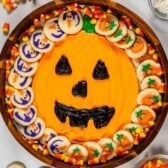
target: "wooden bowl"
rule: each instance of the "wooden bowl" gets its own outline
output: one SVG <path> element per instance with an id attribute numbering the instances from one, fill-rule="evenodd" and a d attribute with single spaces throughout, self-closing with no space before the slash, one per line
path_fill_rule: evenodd
<path id="1" fill-rule="evenodd" d="M 138 145 L 133 147 L 129 152 L 129 153 L 125 155 L 120 157 L 116 157 L 106 163 L 99 164 L 94 166 L 94 168 L 111 168 L 122 164 L 137 156 L 141 152 L 150 144 L 159 131 L 163 123 L 167 113 L 168 108 L 167 104 L 168 98 L 168 64 L 165 53 L 159 40 L 155 34 L 152 30 L 141 18 L 131 11 L 125 7 L 120 4 L 106 0 L 56 0 L 56 2 L 50 2 L 43 6 L 42 6 L 31 13 L 19 23 L 13 31 L 9 36 L 3 48 L 2 52 L 0 56 L 0 110 L 2 114 L 4 121 L 12 134 L 19 143 L 33 155 L 40 160 L 50 165 L 55 166 L 58 168 L 74 168 L 78 167 L 53 158 L 52 156 L 47 156 L 43 155 L 39 152 L 34 150 L 23 137 L 18 131 L 15 125 L 9 116 L 6 109 L 5 94 L 5 79 L 6 67 L 5 62 L 10 56 L 10 51 L 11 47 L 17 42 L 21 34 L 31 25 L 32 25 L 35 18 L 39 18 L 41 13 L 45 14 L 50 12 L 55 9 L 60 8 L 72 3 L 76 3 L 88 5 L 99 5 L 104 7 L 108 7 L 120 15 L 124 15 L 128 17 L 133 23 L 143 31 L 145 35 L 149 42 L 153 45 L 155 49 L 158 54 L 164 73 L 163 72 L 163 77 L 165 80 L 166 85 L 165 88 L 165 92 L 162 94 L 163 98 L 163 106 L 159 110 L 155 124 L 150 130 L 147 137 Z M 86 165 L 83 167 L 91 167 Z"/>

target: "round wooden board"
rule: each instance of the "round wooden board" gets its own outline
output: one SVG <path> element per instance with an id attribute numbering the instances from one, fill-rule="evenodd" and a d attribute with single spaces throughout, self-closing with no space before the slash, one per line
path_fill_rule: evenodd
<path id="1" fill-rule="evenodd" d="M 8 113 L 6 112 L 5 97 L 5 61 L 9 58 L 10 54 L 10 47 L 16 43 L 22 32 L 24 32 L 32 23 L 33 25 L 34 18 L 38 18 L 42 12 L 44 14 L 52 11 L 55 9 L 66 6 L 67 5 L 73 3 L 85 4 L 90 5 L 98 5 L 110 8 L 117 13 L 128 16 L 135 25 L 141 29 L 142 29 L 149 41 L 155 48 L 158 54 L 161 61 L 161 66 L 163 67 L 166 86 L 166 90 L 163 95 L 163 99 L 164 105 L 160 109 L 159 114 L 157 117 L 155 125 L 151 128 L 149 133 L 147 137 L 137 146 L 130 150 L 128 154 L 121 157 L 117 157 L 111 160 L 104 164 L 94 165 L 94 168 L 111 168 L 122 164 L 137 156 L 141 152 L 150 144 L 159 131 L 163 123 L 167 113 L 168 107 L 167 103 L 168 99 L 168 65 L 166 57 L 161 44 L 159 40 L 155 34 L 152 30 L 141 18 L 131 11 L 122 5 L 115 2 L 111 2 L 110 0 L 56 0 L 56 2 L 50 2 L 43 6 L 42 6 L 31 13 L 19 23 L 13 31 L 9 36 L 5 44 L 0 57 L 0 109 L 3 118 L 6 124 L 10 131 L 19 143 L 32 154 L 37 158 L 46 163 L 54 166 L 58 168 L 74 168 L 79 166 L 70 165 L 54 158 L 50 156 L 45 156 L 38 152 L 32 149 L 32 148 L 23 137 L 17 130 L 13 122 L 9 117 Z M 91 166 L 85 165 L 86 168 Z"/>

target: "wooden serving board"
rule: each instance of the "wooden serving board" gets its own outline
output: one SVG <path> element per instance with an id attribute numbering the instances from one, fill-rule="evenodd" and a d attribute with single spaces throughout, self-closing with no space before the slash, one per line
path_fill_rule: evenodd
<path id="1" fill-rule="evenodd" d="M 6 111 L 5 96 L 5 72 L 6 70 L 5 65 L 5 61 L 9 58 L 10 54 L 10 50 L 11 46 L 15 44 L 20 36 L 22 32 L 24 32 L 33 22 L 35 18 L 39 18 L 40 14 L 43 13 L 43 14 L 51 12 L 55 9 L 60 8 L 72 3 L 77 3 L 86 5 L 98 5 L 110 8 L 114 11 L 119 14 L 124 15 L 131 19 L 132 22 L 143 31 L 145 35 L 153 46 L 154 46 L 159 56 L 164 71 L 164 75 L 166 86 L 165 93 L 163 93 L 164 105 L 160 109 L 159 114 L 157 117 L 155 125 L 151 128 L 149 133 L 147 137 L 137 146 L 130 150 L 128 154 L 121 157 L 117 157 L 111 160 L 106 163 L 98 165 L 94 165 L 94 168 L 111 168 L 122 164 L 137 156 L 141 152 L 150 144 L 159 131 L 163 123 L 167 113 L 168 107 L 167 103 L 168 101 L 168 65 L 166 57 L 161 44 L 159 40 L 155 34 L 152 30 L 141 18 L 131 11 L 117 2 L 113 2 L 109 0 L 56 0 L 56 2 L 50 2 L 43 6 L 42 6 L 31 13 L 19 23 L 13 31 L 9 36 L 5 44 L 0 57 L 0 110 L 2 114 L 3 119 L 10 131 L 18 142 L 26 149 L 37 158 L 42 161 L 50 165 L 55 166 L 59 168 L 76 168 L 77 166 L 67 164 L 50 156 L 44 156 L 39 152 L 32 149 L 32 148 L 17 130 L 13 122 L 9 117 Z M 88 168 L 91 166 L 85 165 L 84 167 Z"/>

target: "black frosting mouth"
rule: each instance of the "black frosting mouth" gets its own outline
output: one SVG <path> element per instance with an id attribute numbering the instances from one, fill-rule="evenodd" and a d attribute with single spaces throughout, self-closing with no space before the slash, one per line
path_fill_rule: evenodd
<path id="1" fill-rule="evenodd" d="M 54 106 L 55 113 L 58 119 L 63 123 L 67 122 L 66 121 L 66 117 L 68 116 L 70 121 L 70 126 L 75 127 L 80 127 L 84 128 L 87 127 L 89 119 L 93 119 L 95 127 L 98 128 L 100 128 L 106 126 L 110 121 L 115 112 L 115 108 L 107 106 L 96 107 L 91 109 L 78 109 L 74 107 L 70 106 L 67 106 L 57 101 L 55 103 L 55 108 Z"/>

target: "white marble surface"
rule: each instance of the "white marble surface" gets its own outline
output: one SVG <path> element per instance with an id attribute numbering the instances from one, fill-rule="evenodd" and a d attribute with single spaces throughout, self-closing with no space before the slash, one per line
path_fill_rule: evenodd
<path id="1" fill-rule="evenodd" d="M 45 163 L 43 163 L 30 154 L 16 141 L 8 130 L 1 116 L 0 117 L 0 154 L 0 168 L 5 168 L 8 163 L 16 160 L 24 162 L 27 168 L 37 168 Z M 118 0 L 118 2 L 124 5 L 128 8 L 135 12 L 148 23 L 148 25 L 152 28 L 159 38 L 165 51 L 168 57 L 168 22 L 161 20 L 157 19 L 152 13 L 149 8 L 146 0 L 134 1 L 136 0 Z M 139 156 L 132 160 L 127 163 L 120 166 L 117 168 L 134 168 L 137 162 L 147 155 L 159 153 L 163 153 L 168 154 L 168 146 L 166 141 L 168 138 L 168 117 L 167 117 L 160 131 L 156 137 L 153 141 Z M 31 1 L 27 0 L 27 4 L 18 5 L 20 6 L 11 13 L 7 14 L 6 10 L 2 7 L 2 4 L 0 4 L 0 29 L 4 22 L 8 21 L 11 25 L 11 30 L 28 14 L 36 8 L 41 5 L 49 1 L 44 0 L 37 0 L 35 4 Z M 0 31 L 0 52 L 7 37 L 3 35 L 2 31 Z"/>

